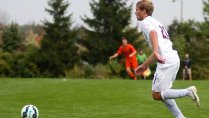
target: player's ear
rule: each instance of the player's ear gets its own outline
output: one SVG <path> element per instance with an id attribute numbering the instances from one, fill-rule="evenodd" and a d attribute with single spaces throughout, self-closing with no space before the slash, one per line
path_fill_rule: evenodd
<path id="1" fill-rule="evenodd" d="M 143 9 L 141 10 L 143 14 L 146 14 L 147 13 L 145 9 Z"/>

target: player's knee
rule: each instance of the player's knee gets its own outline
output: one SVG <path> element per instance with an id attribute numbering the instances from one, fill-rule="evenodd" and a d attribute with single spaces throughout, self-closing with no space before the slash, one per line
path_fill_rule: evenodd
<path id="1" fill-rule="evenodd" d="M 162 100 L 161 93 L 159 92 L 153 92 L 152 95 L 153 99 L 156 100 Z"/>

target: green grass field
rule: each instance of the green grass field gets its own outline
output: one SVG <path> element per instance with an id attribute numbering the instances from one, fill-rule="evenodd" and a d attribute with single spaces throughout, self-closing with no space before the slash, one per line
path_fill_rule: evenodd
<path id="1" fill-rule="evenodd" d="M 152 100 L 150 86 L 151 88 L 151 81 L 149 80 L 144 81 L 142 80 L 135 81 L 129 80 L 86 80 L 82 79 L 76 80 L 70 80 L 64 81 L 61 79 L 0 79 L 0 118 L 20 118 L 20 112 L 23 106 L 27 104 L 32 104 L 38 107 L 40 115 L 40 118 L 174 118 L 171 114 L 161 102 L 157 102 Z M 176 100 L 179 106 L 184 114 L 187 118 L 208 118 L 209 104 L 209 81 L 176 81 L 174 84 L 174 88 L 183 88 L 192 85 L 196 85 L 198 89 L 201 100 L 201 107 L 197 108 L 195 104 L 192 100 L 188 98 L 178 99 Z"/>

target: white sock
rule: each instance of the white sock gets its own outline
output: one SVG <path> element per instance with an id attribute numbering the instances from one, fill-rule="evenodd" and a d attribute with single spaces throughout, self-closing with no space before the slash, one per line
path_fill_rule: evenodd
<path id="1" fill-rule="evenodd" d="M 176 118 L 184 118 L 184 116 L 178 107 L 174 99 L 166 99 L 168 100 L 164 100 L 163 102 L 165 105 L 172 113 L 175 117 Z"/>
<path id="2" fill-rule="evenodd" d="M 170 99 L 172 99 L 184 97 L 188 96 L 190 93 L 191 92 L 187 89 L 167 89 L 163 91 L 162 90 L 161 95 L 163 100 Z"/>

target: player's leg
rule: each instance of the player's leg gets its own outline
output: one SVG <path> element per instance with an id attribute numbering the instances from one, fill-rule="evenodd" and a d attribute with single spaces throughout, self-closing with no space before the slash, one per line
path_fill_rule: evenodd
<path id="1" fill-rule="evenodd" d="M 146 78 L 142 72 L 141 77 L 144 81 Z"/>
<path id="2" fill-rule="evenodd" d="M 184 116 L 181 111 L 178 107 L 174 99 L 167 99 L 163 100 L 161 96 L 161 93 L 159 92 L 153 92 L 153 94 L 155 94 L 153 98 L 156 100 L 161 100 L 164 104 L 169 110 L 169 112 L 170 110 L 172 114 L 177 118 L 184 118 Z"/>
<path id="3" fill-rule="evenodd" d="M 184 116 L 178 107 L 174 99 L 163 99 L 161 92 L 161 91 L 166 90 L 172 87 L 172 82 L 176 79 L 172 77 L 174 77 L 175 77 L 178 71 L 179 65 L 176 65 L 176 68 L 175 66 L 171 68 L 171 67 L 160 69 L 157 68 L 156 71 L 153 81 L 152 86 L 153 93 L 152 96 L 153 94 L 153 99 L 157 100 L 161 100 L 165 105 L 172 113 L 176 118 L 184 118 Z M 171 72 L 172 73 L 175 75 L 172 76 Z"/>
<path id="4" fill-rule="evenodd" d="M 127 61 L 126 59 L 126 71 L 130 77 L 134 80 L 138 80 L 137 79 L 135 76 L 135 75 L 131 70 L 131 65 L 130 61 Z"/>
<path id="5" fill-rule="evenodd" d="M 172 86 L 172 84 L 176 77 L 177 71 L 178 73 L 179 64 L 166 68 L 162 69 L 157 69 L 156 71 L 155 78 L 153 80 L 153 90 L 154 90 L 153 94 L 153 98 L 156 100 L 177 99 L 175 98 L 189 97 L 193 99 L 197 104 L 199 107 L 200 102 L 199 97 L 198 98 L 196 87 L 193 86 L 185 89 L 170 89 Z"/>
<path id="6" fill-rule="evenodd" d="M 141 72 L 141 77 L 144 81 L 145 79 L 145 75 L 144 74 L 146 70 L 142 73 Z"/>
<path id="7" fill-rule="evenodd" d="M 183 69 L 183 73 L 182 74 L 183 80 L 185 80 L 186 74 L 185 69 Z"/>
<path id="8" fill-rule="evenodd" d="M 166 107 L 170 110 L 175 117 L 176 118 L 184 118 L 184 116 L 181 111 L 178 107 L 174 99 L 166 99 L 168 100 L 164 100 L 162 101 Z"/>
<path id="9" fill-rule="evenodd" d="M 130 61 L 130 65 L 133 71 L 134 70 L 138 67 L 138 62 L 136 58 L 134 58 Z M 135 74 L 135 79 L 133 80 L 137 80 L 137 76 Z"/>
<path id="10" fill-rule="evenodd" d="M 155 74 L 153 81 L 152 87 L 153 93 L 153 95 L 152 93 L 154 99 L 157 100 L 174 99 L 177 97 L 182 97 L 189 96 L 187 95 L 191 92 L 187 89 L 178 89 L 180 90 L 173 89 L 169 89 L 171 88 L 173 83 L 175 80 L 179 67 L 179 63 L 175 65 L 170 67 L 162 68 L 157 68 Z"/>
<path id="11" fill-rule="evenodd" d="M 187 73 L 188 71 L 189 80 L 192 80 L 192 75 L 191 68 L 188 68 Z"/>
<path id="12" fill-rule="evenodd" d="M 167 89 L 161 92 L 161 99 L 165 100 L 168 99 L 173 99 L 185 97 L 189 97 L 196 103 L 199 108 L 200 104 L 200 100 L 199 97 L 197 93 L 197 88 L 195 86 L 191 86 L 185 89 Z"/>
<path id="13" fill-rule="evenodd" d="M 178 107 L 174 99 L 165 99 L 164 101 L 161 95 L 161 91 L 165 89 L 168 89 L 172 87 L 172 83 L 174 79 L 173 80 L 172 76 L 168 76 L 171 74 L 168 74 L 170 68 L 165 68 L 163 69 L 157 69 L 153 80 L 153 88 L 151 89 L 155 90 L 153 92 L 153 98 L 156 100 L 161 100 L 164 104 L 175 117 L 176 118 L 184 118 L 184 116 L 181 111 Z M 176 74 L 177 72 L 179 67 L 178 65 L 176 69 Z"/>

